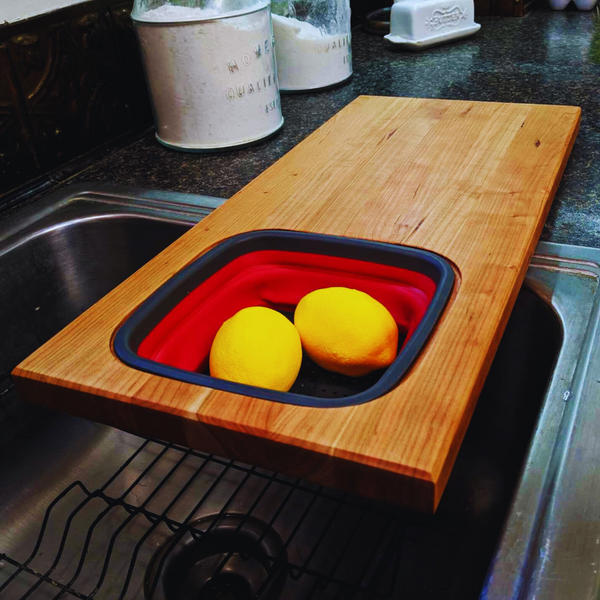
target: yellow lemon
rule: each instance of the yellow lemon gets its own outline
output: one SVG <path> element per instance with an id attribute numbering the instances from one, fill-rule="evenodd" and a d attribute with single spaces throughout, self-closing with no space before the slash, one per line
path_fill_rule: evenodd
<path id="1" fill-rule="evenodd" d="M 297 306 L 294 317 L 295 325 L 299 332 L 304 350 L 312 360 L 325 369 L 354 377 L 363 376 L 377 369 L 389 366 L 396 357 L 398 340 L 398 328 L 391 314 L 383 305 L 366 293 L 357 290 L 341 287 L 332 287 L 314 291 L 304 296 Z"/>
<path id="2" fill-rule="evenodd" d="M 288 391 L 292 386 L 299 372 L 302 360 L 302 347 L 298 332 L 294 326 L 286 317 L 274 310 L 263 307 L 249 307 L 241 310 L 223 324 L 217 333 L 212 345 L 210 355 L 210 373 L 214 377 L 245 384 L 281 391 Z"/>

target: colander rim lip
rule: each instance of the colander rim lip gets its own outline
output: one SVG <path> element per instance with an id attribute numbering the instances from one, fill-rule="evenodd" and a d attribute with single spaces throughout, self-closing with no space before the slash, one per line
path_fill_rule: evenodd
<path id="1" fill-rule="evenodd" d="M 134 369 L 174 380 L 249 397 L 289 404 L 317 408 L 338 408 L 358 405 L 378 399 L 397 387 L 423 348 L 445 308 L 454 288 L 455 274 L 450 261 L 428 250 L 384 242 L 315 233 L 271 229 L 248 232 L 233 236 L 219 243 L 173 276 L 146 299 L 119 328 L 113 338 L 113 350 L 118 359 Z M 432 278 L 436 285 L 436 290 L 423 317 L 409 340 L 377 382 L 368 389 L 353 395 L 337 398 L 323 398 L 288 392 L 282 392 L 224 380 L 160 363 L 137 355 L 138 342 L 150 331 L 151 316 L 157 313 L 157 307 L 164 305 L 173 291 L 214 261 L 236 252 L 239 257 L 246 251 L 258 251 L 265 239 L 291 245 L 293 251 L 326 254 L 364 260 L 365 255 L 379 254 L 380 258 L 386 256 L 386 260 L 401 259 L 404 264 L 384 263 L 405 268 L 409 265 L 418 265 L 421 270 L 413 269 Z M 328 248 L 328 252 L 316 252 L 315 248 Z M 162 317 L 169 311 L 163 310 Z"/>

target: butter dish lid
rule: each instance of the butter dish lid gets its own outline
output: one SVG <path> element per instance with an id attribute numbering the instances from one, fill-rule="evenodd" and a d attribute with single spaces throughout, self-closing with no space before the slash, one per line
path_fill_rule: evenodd
<path id="1" fill-rule="evenodd" d="M 450 4 L 445 0 L 400 0 L 392 6 L 390 18 L 390 33 L 384 37 L 391 43 L 411 49 L 421 49 L 469 36 L 477 32 L 481 26 L 474 22 L 474 0 L 457 0 Z"/>

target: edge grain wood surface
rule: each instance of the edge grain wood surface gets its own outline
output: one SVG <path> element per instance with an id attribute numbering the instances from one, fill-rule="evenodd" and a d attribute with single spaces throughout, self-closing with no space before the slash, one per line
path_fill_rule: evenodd
<path id="1" fill-rule="evenodd" d="M 22 398 L 147 436 L 154 436 L 426 512 L 435 511 L 532 254 L 577 133 L 581 109 L 573 107 L 527 105 L 362 96 L 356 100 L 14 369 L 15 383 Z M 288 405 L 200 387 L 141 372 L 125 366 L 112 354 L 111 341 L 116 329 L 139 304 L 178 271 L 219 242 L 235 234 L 258 229 L 283 229 L 339 235 L 408 245 L 433 251 L 451 260 L 458 274 L 453 296 L 422 353 L 398 387 L 375 401 L 352 407 L 321 409 Z"/>

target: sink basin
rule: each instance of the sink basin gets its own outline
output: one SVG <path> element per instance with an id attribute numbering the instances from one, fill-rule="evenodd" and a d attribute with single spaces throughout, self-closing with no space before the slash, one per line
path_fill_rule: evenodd
<path id="1" fill-rule="evenodd" d="M 425 599 L 592 598 L 594 578 L 573 577 L 563 597 L 547 581 L 554 565 L 558 571 L 565 553 L 580 549 L 579 562 L 600 564 L 600 545 L 588 542 L 595 526 L 587 526 L 580 547 L 561 537 L 561 527 L 578 509 L 560 485 L 564 478 L 592 494 L 591 482 L 576 458 L 595 450 L 577 437 L 577 422 L 593 423 L 595 406 L 587 397 L 593 370 L 598 313 L 597 299 L 600 251 L 540 243 L 518 298 L 438 510 L 431 518 L 223 458 L 156 440 L 145 440 L 126 432 L 20 402 L 7 375 L 17 363 L 224 201 L 215 198 L 102 186 L 64 189 L 0 221 L 0 279 L 11 283 L 0 288 L 0 312 L 4 334 L 0 340 L 0 522 L 0 598 L 281 598 L 289 599 L 370 598 Z M 595 503 L 580 497 L 590 516 Z"/>

